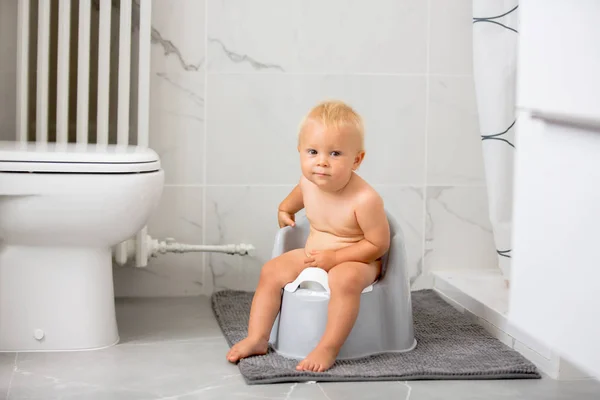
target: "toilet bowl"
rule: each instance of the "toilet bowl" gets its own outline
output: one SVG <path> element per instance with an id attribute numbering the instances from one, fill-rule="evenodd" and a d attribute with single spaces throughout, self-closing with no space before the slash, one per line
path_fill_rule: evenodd
<path id="1" fill-rule="evenodd" d="M 82 350 L 103 348 L 117 343 L 119 339 L 115 314 L 111 248 L 137 233 L 147 222 L 151 213 L 160 200 L 164 178 L 158 155 L 150 149 L 133 146 L 0 142 L 0 351 L 9 352 Z"/>

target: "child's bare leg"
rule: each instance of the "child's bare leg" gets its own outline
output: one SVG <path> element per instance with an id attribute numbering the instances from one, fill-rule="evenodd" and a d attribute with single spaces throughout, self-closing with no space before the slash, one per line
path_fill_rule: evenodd
<path id="1" fill-rule="evenodd" d="M 229 362 L 236 362 L 242 358 L 258 354 L 266 354 L 268 347 L 268 340 L 271 329 L 280 307 L 281 299 L 281 289 L 288 283 L 294 280 L 303 269 L 305 256 L 304 249 L 298 249 L 286 253 L 268 262 L 263 266 L 257 288 L 252 303 L 249 319 L 248 336 L 230 349 L 226 357 Z"/>
<path id="2" fill-rule="evenodd" d="M 356 262 L 348 262 L 337 265 L 328 272 L 328 280 L 331 291 L 331 295 L 328 308 L 328 318 L 325 332 L 318 345 L 296 368 L 300 370 L 323 372 L 332 366 L 342 346 L 353 327 L 359 311 L 361 293 L 364 288 L 374 282 L 380 271 L 380 266 L 376 264 L 367 264 Z"/>

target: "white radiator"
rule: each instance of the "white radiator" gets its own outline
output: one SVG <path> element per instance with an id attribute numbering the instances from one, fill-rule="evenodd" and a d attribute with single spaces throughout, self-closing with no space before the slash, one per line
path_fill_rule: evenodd
<path id="1" fill-rule="evenodd" d="M 149 146 L 149 95 L 151 28 L 151 0 L 120 0 L 120 7 L 113 7 L 112 0 L 18 0 L 17 113 L 16 117 L 17 141 L 28 141 L 88 144 L 88 143 L 125 145 L 135 143 L 140 146 Z M 132 31 L 139 20 L 138 63 L 132 66 Z M 137 81 L 137 105 L 132 102 L 132 75 Z M 141 257 L 141 249 L 136 249 L 137 264 L 145 264 L 145 257 Z M 90 98 L 96 97 L 95 114 L 90 115 Z M 31 112 L 28 99 L 35 94 L 35 112 Z M 116 96 L 111 96 L 110 90 L 112 82 L 118 86 Z M 111 59 L 111 48 L 118 49 L 118 59 Z M 110 135 L 111 120 L 115 120 L 117 131 Z M 71 54 L 77 54 L 75 77 Z M 125 252 L 125 244 L 117 247 L 117 254 Z M 96 54 L 97 68 L 91 68 L 91 61 Z M 136 122 L 130 115 L 131 110 L 137 110 Z M 137 134 L 130 134 L 133 126 L 137 128 Z M 76 96 L 76 103 L 70 102 L 72 94 Z M 146 235 L 146 227 L 137 236 Z M 119 17 L 117 21 L 112 19 L 113 13 Z M 50 114 L 56 104 L 55 116 Z M 118 37 L 115 25 L 118 21 Z M 56 64 L 50 62 L 55 59 Z"/>

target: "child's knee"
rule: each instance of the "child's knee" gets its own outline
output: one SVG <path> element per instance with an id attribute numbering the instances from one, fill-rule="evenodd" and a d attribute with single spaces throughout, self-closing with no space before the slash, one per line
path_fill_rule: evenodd
<path id="1" fill-rule="evenodd" d="M 277 259 L 273 259 L 266 263 L 263 267 L 261 271 L 260 278 L 261 282 L 272 285 L 281 286 L 282 288 L 286 284 L 295 279 L 296 276 L 292 277 L 293 273 L 290 268 L 286 268 L 286 265 L 282 265 L 281 261 Z"/>
<path id="2" fill-rule="evenodd" d="M 261 282 L 268 283 L 276 281 L 279 273 L 277 263 L 275 259 L 273 259 L 264 264 L 261 270 L 260 277 Z"/>
<path id="3" fill-rule="evenodd" d="M 342 264 L 330 270 L 328 274 L 328 282 L 331 289 L 334 292 L 350 294 L 362 292 L 365 279 L 364 275 L 360 269 L 354 268 L 347 268 Z"/>

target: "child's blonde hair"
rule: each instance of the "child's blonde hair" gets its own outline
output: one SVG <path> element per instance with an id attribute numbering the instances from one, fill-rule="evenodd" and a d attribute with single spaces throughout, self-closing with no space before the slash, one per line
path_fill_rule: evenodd
<path id="1" fill-rule="evenodd" d="M 343 102 L 338 100 L 326 100 L 313 107 L 301 122 L 299 131 L 298 140 L 300 140 L 300 135 L 304 129 L 309 120 L 321 122 L 324 126 L 338 130 L 345 128 L 349 128 L 359 135 L 360 141 L 360 151 L 364 150 L 364 127 L 362 119 L 358 113 L 350 106 Z"/>

